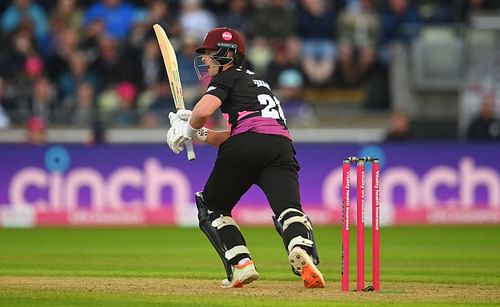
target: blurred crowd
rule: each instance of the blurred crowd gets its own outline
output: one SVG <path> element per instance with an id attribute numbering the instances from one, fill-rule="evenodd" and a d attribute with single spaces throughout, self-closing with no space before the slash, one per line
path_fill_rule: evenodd
<path id="1" fill-rule="evenodd" d="M 304 90 L 332 88 L 348 89 L 360 88 L 367 92 L 364 107 L 389 110 L 391 106 L 389 91 L 388 71 L 394 43 L 408 44 L 415 35 L 422 24 L 467 23 L 469 17 L 475 10 L 488 9 L 498 10 L 498 1 L 478 0 L 439 1 L 379 0 L 299 0 L 181 0 L 110 0 L 88 1 L 66 0 L 13 0 L 0 3 L 0 127 L 25 126 L 41 129 L 46 126 L 99 127 L 161 127 L 166 125 L 168 112 L 172 111 L 174 106 L 152 25 L 157 22 L 165 28 L 177 51 L 180 72 L 187 107 L 191 108 L 204 90 L 204 84 L 199 81 L 193 68 L 194 50 L 209 29 L 218 26 L 233 27 L 243 32 L 247 40 L 247 67 L 261 74 L 279 94 L 291 119 L 306 122 L 314 116 L 304 96 Z"/>

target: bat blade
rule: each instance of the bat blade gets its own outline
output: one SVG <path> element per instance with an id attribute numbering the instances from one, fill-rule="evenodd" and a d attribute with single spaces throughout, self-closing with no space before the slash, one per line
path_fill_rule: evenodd
<path id="1" fill-rule="evenodd" d="M 178 110 L 185 109 L 182 87 L 180 79 L 178 65 L 176 56 L 175 51 L 168 38 L 165 31 L 159 24 L 155 24 L 153 27 L 160 49 L 164 63 L 176 109 Z M 193 146 L 191 139 L 190 141 L 186 142 L 186 145 L 188 160 L 193 160 L 196 158 Z"/>

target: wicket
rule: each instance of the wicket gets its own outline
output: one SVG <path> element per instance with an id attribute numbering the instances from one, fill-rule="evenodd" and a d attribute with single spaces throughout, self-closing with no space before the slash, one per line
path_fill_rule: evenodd
<path id="1" fill-rule="evenodd" d="M 352 163 L 356 163 L 356 169 L 357 175 L 356 181 L 357 187 L 356 191 L 357 205 L 356 214 L 357 228 L 356 232 L 357 238 L 357 291 L 380 291 L 380 198 L 379 189 L 380 167 L 379 159 L 372 157 L 348 157 L 343 160 L 342 191 L 342 262 L 341 275 L 342 273 L 341 288 L 342 291 L 349 291 L 349 239 L 350 217 L 350 171 Z M 372 286 L 364 287 L 364 270 L 365 266 L 364 259 L 364 212 L 365 184 L 364 174 L 366 161 L 371 163 L 372 169 L 372 263 Z"/>

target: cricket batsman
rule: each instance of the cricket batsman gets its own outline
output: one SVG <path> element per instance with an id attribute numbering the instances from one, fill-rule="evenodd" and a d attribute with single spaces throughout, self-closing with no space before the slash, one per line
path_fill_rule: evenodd
<path id="1" fill-rule="evenodd" d="M 200 227 L 210 241 L 222 260 L 228 277 L 222 281 L 222 288 L 238 288 L 258 279 L 259 275 L 239 226 L 231 216 L 232 210 L 242 196 L 254 183 L 263 190 L 274 213 L 273 219 L 276 228 L 284 243 L 293 272 L 301 277 L 305 288 L 324 288 L 325 281 L 317 266 L 319 260 L 311 222 L 302 209 L 299 191 L 298 173 L 300 166 L 295 157 L 295 151 L 280 102 L 274 95 L 268 83 L 252 71 L 242 69 L 241 65 L 245 58 L 246 50 L 243 36 L 236 30 L 229 28 L 215 28 L 207 33 L 201 46 L 195 51 L 200 54 L 195 60 L 194 66 L 199 78 L 211 78 L 206 91 L 192 111 L 184 110 L 169 114 L 171 126 L 167 134 L 167 144 L 174 153 L 180 153 L 186 141 L 193 139 L 218 147 L 218 155 L 213 169 L 202 192 L 196 193 L 196 202 Z M 210 130 L 204 127 L 205 122 L 218 108 L 228 119 L 230 129 L 225 131 Z"/>

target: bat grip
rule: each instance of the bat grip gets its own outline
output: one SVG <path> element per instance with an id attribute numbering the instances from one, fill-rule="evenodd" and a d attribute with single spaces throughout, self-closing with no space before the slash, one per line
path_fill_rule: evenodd
<path id="1" fill-rule="evenodd" d="M 188 140 L 185 144 L 187 153 L 187 156 L 189 161 L 195 160 L 196 156 L 194 150 L 192 142 L 192 140 Z"/>

